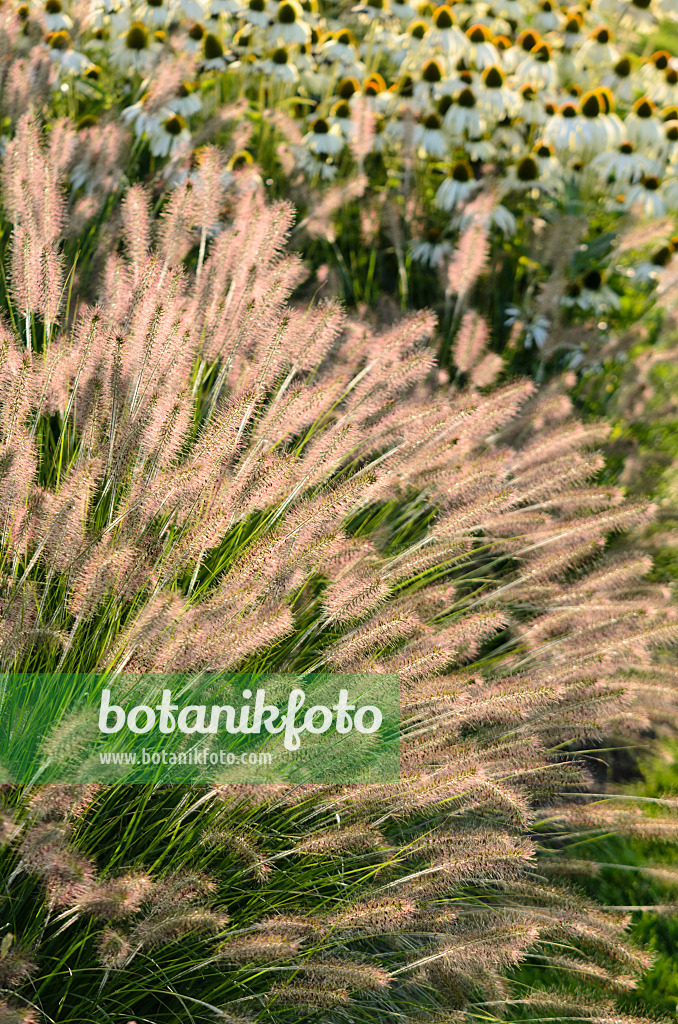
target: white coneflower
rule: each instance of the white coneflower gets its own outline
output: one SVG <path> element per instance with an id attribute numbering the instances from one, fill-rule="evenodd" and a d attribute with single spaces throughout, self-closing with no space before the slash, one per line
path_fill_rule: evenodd
<path id="1" fill-rule="evenodd" d="M 425 59 L 430 50 L 427 44 L 427 37 L 431 30 L 430 24 L 423 19 L 419 18 L 409 24 L 405 32 L 396 37 L 395 44 L 391 51 L 391 58 L 398 67 L 405 65 L 412 68 Z"/>
<path id="2" fill-rule="evenodd" d="M 678 97 L 678 72 L 675 60 L 668 51 L 657 51 L 640 67 L 640 75 L 646 95 L 658 106 L 667 106 L 674 103 Z"/>
<path id="3" fill-rule="evenodd" d="M 541 0 L 539 7 L 533 18 L 533 22 L 535 27 L 539 32 L 544 33 L 552 32 L 560 27 L 563 19 L 554 0 Z"/>
<path id="4" fill-rule="evenodd" d="M 492 9 L 496 15 L 503 19 L 517 23 L 524 17 L 524 4 L 519 0 L 499 0 L 493 5 Z"/>
<path id="5" fill-rule="evenodd" d="M 151 153 L 155 156 L 169 156 L 177 150 L 190 144 L 191 136 L 184 120 L 180 115 L 168 111 L 168 116 L 161 119 L 157 128 L 148 130 Z"/>
<path id="6" fill-rule="evenodd" d="M 202 102 L 201 95 L 194 84 L 189 82 L 182 82 L 179 86 L 174 96 L 169 104 L 172 110 L 186 119 L 201 110 L 202 106 Z"/>
<path id="7" fill-rule="evenodd" d="M 532 50 L 542 42 L 540 34 L 533 28 L 528 28 L 520 32 L 513 43 L 504 55 L 505 66 L 513 71 L 527 56 Z"/>
<path id="8" fill-rule="evenodd" d="M 673 176 L 665 180 L 662 189 L 663 197 L 669 209 L 672 211 L 678 210 L 678 177 Z"/>
<path id="9" fill-rule="evenodd" d="M 579 49 L 583 43 L 585 38 L 582 31 L 583 19 L 579 12 L 575 12 L 570 15 L 562 28 L 562 47 L 565 52 L 572 52 Z"/>
<path id="10" fill-rule="evenodd" d="M 351 108 L 348 100 L 339 100 L 331 109 L 328 121 L 333 125 L 337 125 L 340 131 L 346 138 L 350 138 L 353 131 L 353 123 L 351 115 Z"/>
<path id="11" fill-rule="evenodd" d="M 240 12 L 242 8 L 241 0 L 208 0 L 208 15 L 215 18 L 222 14 L 236 14 Z"/>
<path id="12" fill-rule="evenodd" d="M 249 0 L 239 12 L 241 17 L 250 24 L 260 28 L 264 28 L 268 26 L 272 20 L 272 14 L 267 0 Z"/>
<path id="13" fill-rule="evenodd" d="M 514 214 L 510 211 L 501 203 L 496 203 L 492 208 L 489 215 L 489 221 L 490 225 L 500 231 L 506 238 L 513 237 L 516 235 L 518 228 L 517 220 Z"/>
<path id="14" fill-rule="evenodd" d="M 613 44 L 611 32 L 607 26 L 599 26 L 589 32 L 588 36 L 576 53 L 576 62 L 583 68 L 596 68 L 605 67 L 616 62 L 619 58 L 618 48 Z"/>
<path id="15" fill-rule="evenodd" d="M 159 50 L 159 45 L 142 21 L 131 22 L 113 41 L 110 52 L 111 60 L 116 67 L 124 71 L 134 70 L 139 71 L 147 70 L 156 58 Z"/>
<path id="16" fill-rule="evenodd" d="M 147 131 L 159 126 L 159 121 L 157 117 L 148 114 L 145 108 L 146 94 L 139 101 L 123 109 L 120 115 L 121 120 L 126 124 L 131 125 L 136 136 L 140 137 Z"/>
<path id="17" fill-rule="evenodd" d="M 320 117 L 312 121 L 309 132 L 303 138 L 304 143 L 312 153 L 325 156 L 333 156 L 339 153 L 344 147 L 346 141 L 339 129 L 336 125 L 331 125 L 326 118 Z"/>
<path id="18" fill-rule="evenodd" d="M 619 125 L 608 115 L 604 108 L 603 98 L 599 91 L 590 91 L 582 96 L 580 103 L 580 110 L 584 123 L 584 129 L 587 140 L 587 147 L 590 151 L 599 152 L 618 142 Z"/>
<path id="19" fill-rule="evenodd" d="M 663 143 L 661 127 L 659 122 L 655 115 L 655 105 L 646 97 L 641 97 L 634 104 L 632 109 L 626 117 L 624 124 L 628 138 L 637 146 L 642 149 L 649 149 L 655 151 Z"/>
<path id="20" fill-rule="evenodd" d="M 470 160 L 484 163 L 489 162 L 497 158 L 499 149 L 492 141 L 485 139 L 476 139 L 466 138 L 464 142 L 465 149 Z"/>
<path id="21" fill-rule="evenodd" d="M 436 113 L 432 113 L 425 116 L 421 123 L 416 126 L 413 141 L 418 147 L 418 154 L 422 159 L 428 156 L 440 159 L 447 155 L 451 142 L 442 130 L 442 122 L 440 116 Z"/>
<path id="22" fill-rule="evenodd" d="M 515 112 L 516 98 L 514 91 L 506 87 L 503 73 L 495 64 L 484 69 L 481 78 L 481 82 L 478 92 L 480 106 L 498 120 L 511 115 Z"/>
<path id="23" fill-rule="evenodd" d="M 259 62 L 259 67 L 265 74 L 273 77 L 280 81 L 290 84 L 297 82 L 299 77 L 299 72 L 294 62 L 290 61 L 288 50 L 284 47 L 278 47 L 271 53 L 269 57 Z"/>
<path id="24" fill-rule="evenodd" d="M 347 28 L 343 28 L 332 35 L 322 43 L 320 50 L 321 54 L 331 60 L 337 60 L 347 64 L 355 60 L 356 54 L 356 43 L 352 32 Z"/>
<path id="25" fill-rule="evenodd" d="M 174 7 L 176 12 L 184 17 L 193 21 L 201 22 L 206 16 L 205 6 L 202 0 L 174 0 Z"/>
<path id="26" fill-rule="evenodd" d="M 197 53 L 201 50 L 206 32 L 204 25 L 200 22 L 196 21 L 187 27 L 186 34 L 184 38 L 183 45 L 186 51 L 192 53 Z"/>
<path id="27" fill-rule="evenodd" d="M 304 19 L 302 9 L 297 0 L 282 0 L 278 7 L 274 22 L 270 30 L 271 37 L 277 41 L 281 40 L 287 45 L 304 45 L 311 39 L 311 29 Z"/>
<path id="28" fill-rule="evenodd" d="M 453 136 L 476 138 L 482 134 L 485 126 L 475 93 L 468 87 L 461 91 L 455 102 L 449 107 L 444 117 L 444 126 Z"/>
<path id="29" fill-rule="evenodd" d="M 466 31 L 466 36 L 470 45 L 469 54 L 470 59 L 477 69 L 482 71 L 487 66 L 501 64 L 501 58 L 498 50 L 492 40 L 492 36 L 487 27 L 481 24 L 476 24 L 469 27 Z"/>
<path id="30" fill-rule="evenodd" d="M 431 228 L 427 233 L 425 238 L 410 243 L 410 253 L 413 260 L 435 268 L 440 265 L 442 261 L 451 255 L 453 251 L 453 245 L 447 240 L 442 238 L 442 233 L 439 229 Z"/>
<path id="31" fill-rule="evenodd" d="M 59 68 L 61 72 L 67 75 L 78 75 L 89 68 L 93 67 L 92 63 L 86 55 L 73 49 L 71 37 L 68 31 L 64 29 L 56 32 L 51 32 L 47 35 L 46 39 L 51 59 Z"/>
<path id="32" fill-rule="evenodd" d="M 438 99 L 444 95 L 455 96 L 466 87 L 469 87 L 475 91 L 480 82 L 480 74 L 467 68 L 465 63 L 462 59 L 457 65 L 434 89 L 434 94 Z"/>
<path id="33" fill-rule="evenodd" d="M 60 0 L 46 0 L 43 7 L 42 16 L 45 26 L 49 32 L 57 32 L 61 30 L 70 30 L 73 24 L 72 20 L 66 13 Z"/>
<path id="34" fill-rule="evenodd" d="M 550 184 L 547 179 L 543 179 L 539 160 L 532 152 L 523 156 L 508 168 L 506 176 L 501 183 L 501 189 L 503 193 L 518 192 L 530 193 L 536 198 L 539 192 L 550 192 Z"/>
<path id="35" fill-rule="evenodd" d="M 631 56 L 625 54 L 616 62 L 611 70 L 605 71 L 601 78 L 601 84 L 610 89 L 615 97 L 623 103 L 631 103 L 636 95 L 637 88 L 633 71 L 633 64 Z"/>
<path id="36" fill-rule="evenodd" d="M 362 84 L 362 95 L 367 98 L 368 104 L 371 108 L 378 106 L 378 97 L 387 94 L 387 89 L 385 80 L 379 72 L 374 72 L 365 79 Z"/>
<path id="37" fill-rule="evenodd" d="M 554 148 L 546 142 L 542 142 L 536 144 L 532 151 L 532 155 L 537 162 L 539 168 L 540 180 L 548 183 L 549 187 L 559 187 L 562 183 L 562 164 L 555 154 Z"/>
<path id="38" fill-rule="evenodd" d="M 133 8 L 135 18 L 156 29 L 165 27 L 171 19 L 174 13 L 174 3 L 170 0 L 141 0 L 141 2 L 135 3 Z"/>
<path id="39" fill-rule="evenodd" d="M 225 70 L 229 63 L 222 44 L 218 37 L 213 33 L 207 33 L 203 39 L 202 54 L 203 59 L 202 64 L 203 69 L 220 71 Z"/>
<path id="40" fill-rule="evenodd" d="M 649 175 L 643 177 L 639 182 L 631 186 L 627 192 L 624 207 L 629 210 L 633 210 L 649 219 L 653 219 L 665 216 L 669 209 L 669 204 L 659 176 L 655 175 Z"/>
<path id="41" fill-rule="evenodd" d="M 581 278 L 569 284 L 561 301 L 562 305 L 570 308 L 575 307 L 585 311 L 601 313 L 620 308 L 620 299 L 616 292 L 605 283 L 602 274 L 596 269 L 590 269 Z"/>
<path id="42" fill-rule="evenodd" d="M 678 163 L 678 119 L 668 119 L 664 124 L 665 144 L 663 150 L 663 155 L 672 166 Z"/>
<path id="43" fill-rule="evenodd" d="M 552 91 L 557 87 L 559 76 L 558 67 L 553 57 L 553 52 L 551 47 L 546 41 L 540 40 L 519 63 L 515 71 L 516 78 L 519 82 L 529 84 L 540 89 Z"/>
<path id="44" fill-rule="evenodd" d="M 478 183 L 474 179 L 472 170 L 467 161 L 457 161 L 452 167 L 449 174 L 438 188 L 434 200 L 434 205 L 446 212 L 451 212 L 461 203 L 466 201 L 478 187 Z"/>
<path id="45" fill-rule="evenodd" d="M 455 59 L 467 53 L 470 49 L 468 39 L 458 26 L 454 13 L 446 4 L 435 10 L 432 21 L 432 28 L 428 37 L 430 44 L 437 47 L 451 59 Z"/>
<path id="46" fill-rule="evenodd" d="M 590 134 L 586 120 L 581 116 L 575 103 L 569 101 L 564 104 L 549 118 L 544 127 L 543 132 L 544 141 L 552 143 L 556 151 L 568 153 L 579 153 L 584 151 L 589 143 Z"/>
<path id="47" fill-rule="evenodd" d="M 357 14 L 366 20 L 370 21 L 380 19 L 389 12 L 389 0 L 365 0 L 365 2 L 359 3 L 352 8 L 352 12 Z"/>
<path id="48" fill-rule="evenodd" d="M 437 88 L 444 79 L 444 66 L 438 58 L 433 58 L 426 61 L 421 68 L 419 80 L 414 83 L 413 90 L 413 99 L 421 108 L 425 109 L 431 102 Z"/>
<path id="49" fill-rule="evenodd" d="M 543 101 L 538 92 L 532 85 L 528 84 L 520 87 L 516 99 L 515 116 L 528 125 L 535 125 L 539 126 L 546 123 L 548 116 Z"/>
<path id="50" fill-rule="evenodd" d="M 620 11 L 619 24 L 624 28 L 629 28 L 642 34 L 649 33 L 656 29 L 663 14 L 659 6 L 658 0 L 622 0 L 619 4 Z"/>
<path id="51" fill-rule="evenodd" d="M 659 170 L 658 163 L 641 151 L 637 150 L 629 140 L 625 140 L 617 148 L 600 153 L 593 160 L 591 166 L 597 169 L 604 179 L 628 184 L 637 182 L 644 176 L 657 174 Z"/>
<path id="52" fill-rule="evenodd" d="M 391 5 L 391 13 L 401 21 L 408 22 L 417 16 L 417 12 L 415 8 L 408 3 L 395 2 L 392 0 Z"/>
<path id="53" fill-rule="evenodd" d="M 310 178 L 318 177 L 325 181 L 330 181 L 334 179 L 338 172 L 338 168 L 326 159 L 321 159 L 313 154 L 304 146 L 292 146 L 298 167 Z"/>

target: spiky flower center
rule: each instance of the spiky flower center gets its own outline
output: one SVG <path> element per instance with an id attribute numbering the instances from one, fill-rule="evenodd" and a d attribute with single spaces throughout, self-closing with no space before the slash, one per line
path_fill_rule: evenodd
<path id="1" fill-rule="evenodd" d="M 530 30 L 527 30 L 520 33 L 516 41 L 518 46 L 528 53 L 532 51 L 541 41 L 536 33 Z"/>
<path id="2" fill-rule="evenodd" d="M 473 25 L 467 29 L 466 34 L 471 43 L 478 44 L 489 41 L 491 37 L 489 31 L 485 25 Z"/>
<path id="3" fill-rule="evenodd" d="M 452 166 L 451 175 L 452 179 L 461 183 L 466 183 L 470 181 L 472 177 L 472 171 L 470 166 L 467 161 L 458 161 Z"/>
<path id="4" fill-rule="evenodd" d="M 64 51 L 68 50 L 71 44 L 71 38 L 69 33 L 64 30 L 62 30 L 48 34 L 47 40 L 51 48 L 58 51 Z"/>
<path id="5" fill-rule="evenodd" d="M 595 291 L 599 290 L 602 284 L 602 275 L 598 270 L 593 269 L 586 272 L 583 279 L 583 284 L 586 289 L 590 291 Z"/>
<path id="6" fill-rule="evenodd" d="M 293 24 L 296 20 L 297 15 L 293 5 L 287 2 L 282 2 L 278 11 L 278 22 L 282 24 Z"/>
<path id="7" fill-rule="evenodd" d="M 223 55 L 223 48 L 221 43 L 217 37 L 212 33 L 209 33 L 204 37 L 203 50 L 204 55 L 207 60 L 213 60 L 221 58 Z"/>
<path id="8" fill-rule="evenodd" d="M 647 98 L 641 98 L 635 103 L 633 108 L 637 116 L 642 119 L 648 119 L 652 117 L 653 113 L 653 104 Z"/>
<path id="9" fill-rule="evenodd" d="M 240 170 L 246 166 L 250 165 L 253 162 L 251 154 L 246 150 L 242 150 L 235 153 L 228 162 L 228 166 L 229 170 L 234 171 Z"/>
<path id="10" fill-rule="evenodd" d="M 359 91 L 360 87 L 358 80 L 354 78 L 345 78 L 339 84 L 337 93 L 340 98 L 346 100 L 350 99 L 355 93 Z"/>
<path id="11" fill-rule="evenodd" d="M 517 165 L 516 172 L 518 179 L 523 182 L 529 182 L 537 180 L 539 176 L 539 168 L 537 162 L 533 157 L 528 155 L 522 158 Z"/>
<path id="12" fill-rule="evenodd" d="M 180 115 L 175 114 L 168 118 L 164 123 L 164 128 L 167 133 L 172 136 L 178 136 L 185 128 L 185 122 Z"/>
<path id="13" fill-rule="evenodd" d="M 581 111 L 584 116 L 591 119 L 596 118 L 600 113 L 600 102 L 598 96 L 593 92 L 589 92 L 582 97 L 581 106 Z"/>
<path id="14" fill-rule="evenodd" d="M 365 80 L 363 87 L 365 95 L 370 96 L 375 96 L 386 90 L 386 84 L 381 74 L 375 73 Z"/>
<path id="15" fill-rule="evenodd" d="M 288 61 L 288 54 L 286 48 L 280 47 L 275 49 L 272 55 L 272 61 L 277 65 L 286 65 Z"/>
<path id="16" fill-rule="evenodd" d="M 665 267 L 670 262 L 673 254 L 671 246 L 666 245 L 659 248 L 651 257 L 651 263 L 655 266 Z"/>
<path id="17" fill-rule="evenodd" d="M 439 30 L 446 30 L 451 29 L 454 23 L 452 13 L 448 6 L 444 5 L 436 10 L 434 17 L 434 25 Z"/>
<path id="18" fill-rule="evenodd" d="M 436 113 L 431 113 L 425 117 L 423 123 L 424 127 L 428 130 L 439 130 L 441 127 L 441 122 L 439 117 Z"/>
<path id="19" fill-rule="evenodd" d="M 436 83 L 442 81 L 442 69 L 440 64 L 437 60 L 433 59 L 425 63 L 422 69 L 422 80 L 428 83 Z"/>
<path id="20" fill-rule="evenodd" d="M 128 31 L 125 40 L 125 44 L 126 48 L 135 51 L 140 51 L 146 49 L 148 45 L 148 34 L 144 25 L 140 22 L 135 22 Z"/>
<path id="21" fill-rule="evenodd" d="M 474 107 L 476 103 L 476 98 L 473 92 L 470 88 L 465 88 L 460 93 L 457 100 L 459 106 L 469 109 Z"/>
<path id="22" fill-rule="evenodd" d="M 499 68 L 493 65 L 484 70 L 482 78 L 486 87 L 490 89 L 495 89 L 499 88 L 503 85 L 504 79 L 503 75 Z"/>

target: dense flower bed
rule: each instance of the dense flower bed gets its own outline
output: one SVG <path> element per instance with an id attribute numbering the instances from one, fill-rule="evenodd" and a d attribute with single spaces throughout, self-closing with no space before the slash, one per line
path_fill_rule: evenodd
<path id="1" fill-rule="evenodd" d="M 376 156 L 391 186 L 425 176 L 441 229 L 486 182 L 497 186 L 492 220 L 505 234 L 515 232 L 515 198 L 558 197 L 572 185 L 585 194 L 598 194 L 611 211 L 634 209 L 653 217 L 678 208 L 678 62 L 665 50 L 637 53 L 661 22 L 678 19 L 678 5 L 670 0 L 596 0 L 589 6 L 561 8 L 551 0 L 502 0 L 498 3 L 410 4 L 377 0 L 352 7 L 294 0 L 154 0 L 139 3 L 93 2 L 86 5 L 51 0 L 3 8 L 3 107 L 11 118 L 51 93 L 56 111 L 66 103 L 71 114 L 106 120 L 115 93 L 123 103 L 122 124 L 112 120 L 108 136 L 121 135 L 128 124 L 135 138 L 147 140 L 153 156 L 179 159 L 200 143 L 206 117 L 224 112 L 224 104 L 239 103 L 250 128 L 240 128 L 240 152 L 233 158 L 233 170 L 260 156 L 264 133 L 275 134 L 272 158 L 289 176 L 299 172 L 314 182 L 344 178 Z M 445 242 L 422 242 L 417 255 L 435 264 L 447 250 Z M 81 165 L 74 173 L 74 183 L 92 187 L 92 175 Z M 110 137 L 106 152 L 116 149 Z"/>

